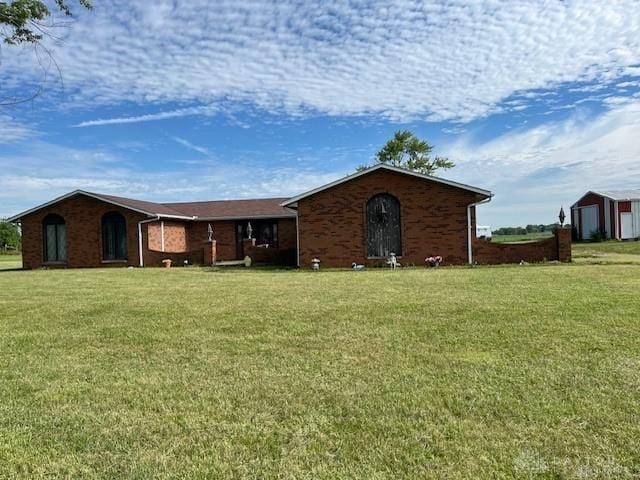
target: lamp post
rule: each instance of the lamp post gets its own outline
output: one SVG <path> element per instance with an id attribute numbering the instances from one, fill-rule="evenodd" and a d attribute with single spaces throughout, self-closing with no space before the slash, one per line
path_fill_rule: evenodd
<path id="1" fill-rule="evenodd" d="M 561 227 L 562 229 L 563 227 L 566 216 L 564 212 L 563 207 L 561 207 L 558 217 L 560 221 Z"/>

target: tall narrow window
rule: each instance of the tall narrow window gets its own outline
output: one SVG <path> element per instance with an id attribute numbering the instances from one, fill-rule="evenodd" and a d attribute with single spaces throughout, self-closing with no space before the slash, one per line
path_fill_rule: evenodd
<path id="1" fill-rule="evenodd" d="M 51 214 L 46 216 L 43 222 L 43 250 L 45 262 L 67 262 L 67 246 L 66 225 L 64 220 L 60 215 Z"/>
<path id="2" fill-rule="evenodd" d="M 109 261 L 114 260 L 127 260 L 126 243 L 126 225 L 125 218 L 119 212 L 112 212 L 104 215 L 102 219 L 102 240 L 103 260 Z"/>
<path id="3" fill-rule="evenodd" d="M 367 230 L 367 255 L 370 257 L 388 257 L 392 252 L 396 255 L 402 255 L 400 204 L 396 198 L 388 194 L 378 194 L 371 198 L 367 203 L 366 208 Z"/>

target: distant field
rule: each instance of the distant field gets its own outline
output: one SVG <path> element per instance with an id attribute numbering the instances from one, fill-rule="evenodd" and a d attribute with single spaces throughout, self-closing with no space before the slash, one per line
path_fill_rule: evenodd
<path id="1" fill-rule="evenodd" d="M 553 232 L 539 232 L 535 233 L 531 233 L 520 235 L 492 235 L 492 241 L 495 242 L 505 243 L 508 242 L 522 242 L 539 240 L 553 236 Z"/>
<path id="2" fill-rule="evenodd" d="M 0 270 L 12 269 L 17 268 L 21 268 L 22 264 L 22 260 L 20 255 L 6 254 L 0 254 Z"/>
<path id="3" fill-rule="evenodd" d="M 192 268 L 49 270 L 0 272 L 0 478 L 78 478 L 421 479 L 594 478 L 637 479 L 640 468 L 640 321 L 640 265 L 534 265 L 498 267 L 346 271 L 219 270 Z M 605 244 L 594 249 L 626 248 Z"/>

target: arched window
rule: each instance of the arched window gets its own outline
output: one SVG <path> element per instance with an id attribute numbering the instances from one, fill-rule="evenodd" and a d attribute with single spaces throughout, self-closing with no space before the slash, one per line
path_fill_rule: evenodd
<path id="1" fill-rule="evenodd" d="M 60 215 L 50 214 L 43 219 L 43 244 L 44 262 L 67 262 L 67 238 L 65 221 Z"/>
<path id="2" fill-rule="evenodd" d="M 125 218 L 119 212 L 112 212 L 104 215 L 102 219 L 102 242 L 103 260 L 127 260 L 126 243 L 126 225 Z"/>
<path id="3" fill-rule="evenodd" d="M 370 257 L 388 257 L 392 252 L 396 255 L 402 255 L 400 204 L 398 200 L 393 196 L 388 194 L 378 194 L 369 199 L 366 206 L 367 236 L 367 255 Z"/>

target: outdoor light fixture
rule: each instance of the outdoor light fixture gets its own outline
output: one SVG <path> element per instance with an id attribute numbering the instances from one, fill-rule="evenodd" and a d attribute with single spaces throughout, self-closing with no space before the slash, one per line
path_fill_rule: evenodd
<path id="1" fill-rule="evenodd" d="M 563 207 L 561 207 L 558 218 L 559 218 L 561 226 L 562 229 L 566 216 L 564 212 Z"/>

